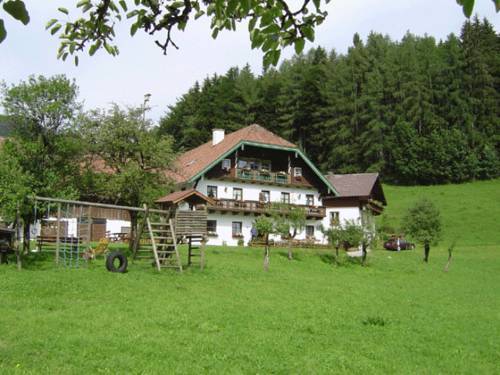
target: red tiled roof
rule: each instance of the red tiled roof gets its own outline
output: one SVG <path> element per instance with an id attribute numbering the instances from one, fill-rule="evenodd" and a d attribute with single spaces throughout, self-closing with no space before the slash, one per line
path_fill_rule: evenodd
<path id="1" fill-rule="evenodd" d="M 278 136 L 259 125 L 253 124 L 232 133 L 227 134 L 221 142 L 212 146 L 212 140 L 184 153 L 178 157 L 174 164 L 174 169 L 167 172 L 167 175 L 179 183 L 185 182 L 200 172 L 211 164 L 242 141 L 246 141 L 258 143 L 285 147 L 296 148 L 296 145 Z"/>

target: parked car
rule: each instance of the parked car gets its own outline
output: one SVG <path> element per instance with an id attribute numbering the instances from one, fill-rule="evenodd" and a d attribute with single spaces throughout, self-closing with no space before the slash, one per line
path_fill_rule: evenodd
<path id="1" fill-rule="evenodd" d="M 384 248 L 387 250 L 393 251 L 397 251 L 398 249 L 398 238 L 394 237 L 384 242 Z M 399 238 L 399 250 L 411 250 L 415 248 L 415 244 L 407 241 L 405 239 Z"/>

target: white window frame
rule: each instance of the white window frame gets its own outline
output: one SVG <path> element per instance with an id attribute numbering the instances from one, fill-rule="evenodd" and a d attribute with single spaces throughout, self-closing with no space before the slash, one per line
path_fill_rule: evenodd
<path id="1" fill-rule="evenodd" d="M 218 199 L 218 186 L 214 185 L 207 185 L 207 196 L 211 198 Z M 215 196 L 210 196 L 210 192 L 211 188 L 215 188 Z"/>
<path id="2" fill-rule="evenodd" d="M 217 220 L 207 220 L 207 232 L 211 235 L 212 235 L 216 234 L 217 230 Z M 208 227 L 208 222 L 214 222 L 215 224 L 215 229 L 214 231 L 210 231 Z"/>
<path id="3" fill-rule="evenodd" d="M 310 206 L 314 206 L 315 202 L 314 194 L 306 194 L 306 205 Z M 311 204 L 309 204 L 308 199 L 308 198 L 312 198 Z"/>
<path id="4" fill-rule="evenodd" d="M 222 169 L 225 170 L 229 171 L 231 168 L 231 159 L 227 158 L 222 160 Z"/>
<path id="5" fill-rule="evenodd" d="M 293 169 L 294 177 L 302 177 L 302 167 L 294 167 Z"/>
<path id="6" fill-rule="evenodd" d="M 288 192 L 281 192 L 280 198 L 280 202 L 286 204 L 290 204 L 291 200 L 291 194 Z M 287 201 L 284 200 L 284 197 L 288 197 Z"/>
<path id="7" fill-rule="evenodd" d="M 240 221 L 233 221 L 232 224 L 232 237 L 242 237 L 243 235 L 243 223 Z M 238 233 L 234 231 L 235 227 L 235 224 L 239 224 L 239 233 Z"/>
<path id="8" fill-rule="evenodd" d="M 242 201 L 243 201 L 243 189 L 241 188 L 233 188 L 233 200 Z M 237 191 L 241 192 L 241 196 L 240 199 L 236 198 L 235 193 Z"/>

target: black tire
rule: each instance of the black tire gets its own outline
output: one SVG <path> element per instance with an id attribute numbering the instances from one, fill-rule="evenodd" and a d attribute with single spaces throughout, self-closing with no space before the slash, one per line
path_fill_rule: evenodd
<path id="1" fill-rule="evenodd" d="M 109 254 L 106 259 L 106 266 L 107 270 L 111 272 L 124 273 L 127 271 L 128 262 L 127 258 L 122 252 L 116 251 Z M 118 259 L 119 261 L 119 265 L 117 268 L 115 265 L 115 260 Z"/>

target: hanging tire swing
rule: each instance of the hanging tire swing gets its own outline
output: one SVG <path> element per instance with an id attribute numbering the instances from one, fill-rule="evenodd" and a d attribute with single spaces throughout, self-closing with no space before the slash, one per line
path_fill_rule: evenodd
<path id="1" fill-rule="evenodd" d="M 127 270 L 128 262 L 127 257 L 123 253 L 119 251 L 116 251 L 109 254 L 106 259 L 106 267 L 108 271 L 112 272 L 121 273 L 125 273 Z M 115 264 L 115 261 L 118 261 L 118 265 Z"/>

